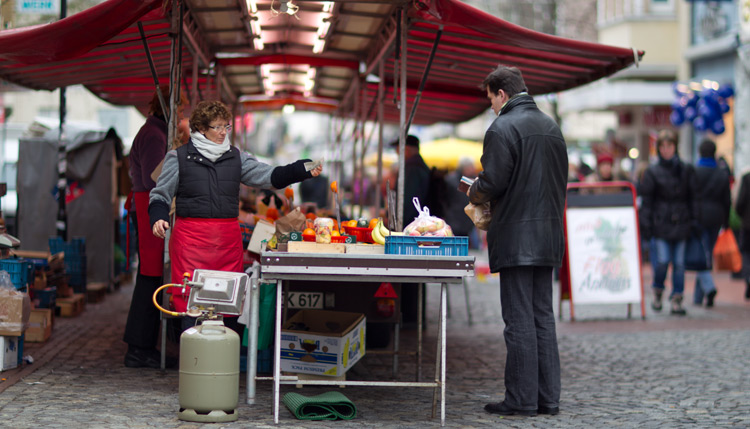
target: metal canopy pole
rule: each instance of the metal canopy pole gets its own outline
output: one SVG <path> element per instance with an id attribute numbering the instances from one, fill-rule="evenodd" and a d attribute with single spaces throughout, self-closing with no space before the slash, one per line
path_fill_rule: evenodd
<path id="1" fill-rule="evenodd" d="M 405 133 L 408 134 L 409 129 L 415 115 L 425 85 L 428 78 L 433 61 L 443 30 L 443 26 L 441 24 L 437 33 L 421 80 L 418 91 L 415 98 L 405 129 Z"/>
<path id="2" fill-rule="evenodd" d="M 180 96 L 180 86 L 182 66 L 182 36 L 183 32 L 182 25 L 184 2 L 173 2 L 172 19 L 172 28 L 177 33 L 172 40 L 170 66 L 169 117 L 167 117 L 168 126 L 167 141 L 169 150 L 171 149 L 175 140 L 177 125 L 177 114 L 170 114 L 173 112 L 177 113 L 177 101 Z M 157 92 L 161 95 L 161 90 Z"/>
<path id="3" fill-rule="evenodd" d="M 153 60 L 144 32 L 142 23 L 139 20 L 138 26 L 144 48 L 145 53 L 149 64 L 152 76 L 155 86 L 155 90 L 160 103 L 161 107 L 167 121 L 169 117 L 169 110 L 167 109 L 167 105 L 160 90 L 160 87 L 158 77 Z"/>
<path id="4" fill-rule="evenodd" d="M 407 16 L 406 11 L 402 11 L 401 16 L 400 31 L 401 35 L 400 62 L 400 75 L 401 80 L 400 87 L 400 100 L 399 104 L 400 114 L 399 158 L 399 166 L 397 200 L 397 231 L 403 230 L 403 220 L 404 204 L 409 202 L 404 202 L 405 168 L 405 160 L 404 153 L 406 137 L 406 107 L 407 63 Z"/>
<path id="5" fill-rule="evenodd" d="M 58 191 L 58 209 L 56 223 L 57 235 L 67 242 L 67 220 L 66 203 L 67 183 L 66 172 L 67 166 L 66 147 L 64 131 L 64 127 L 66 112 L 66 87 L 60 87 L 59 124 L 58 153 L 57 171 L 58 175 L 57 185 Z M 60 5 L 60 19 L 65 18 L 67 13 L 67 0 L 61 0 Z"/>
<path id="6" fill-rule="evenodd" d="M 384 61 L 381 60 L 379 64 L 379 76 L 377 100 L 377 104 L 378 142 L 376 184 L 381 184 L 383 177 L 382 171 L 383 165 L 383 161 L 382 159 L 384 142 L 383 141 L 384 99 Z M 381 206 L 381 202 L 382 196 L 379 188 L 375 194 L 375 201 L 376 213 L 379 213 Z"/>

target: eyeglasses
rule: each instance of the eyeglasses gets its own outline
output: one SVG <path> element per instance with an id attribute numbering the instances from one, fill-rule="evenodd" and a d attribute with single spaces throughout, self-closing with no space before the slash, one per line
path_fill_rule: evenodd
<path id="1" fill-rule="evenodd" d="M 232 125 L 227 125 L 223 126 L 208 126 L 208 128 L 210 128 L 217 132 L 221 132 L 223 130 L 227 131 L 225 132 L 230 132 L 232 129 Z"/>

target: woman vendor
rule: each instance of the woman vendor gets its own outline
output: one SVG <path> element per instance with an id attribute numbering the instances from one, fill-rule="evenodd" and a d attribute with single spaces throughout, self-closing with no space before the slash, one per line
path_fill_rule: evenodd
<path id="1" fill-rule="evenodd" d="M 260 162 L 250 155 L 231 145 L 229 138 L 231 114 L 225 105 L 217 101 L 204 101 L 197 104 L 190 117 L 190 139 L 186 145 L 167 153 L 162 171 L 150 196 L 149 213 L 153 234 L 159 238 L 165 238 L 166 230 L 173 227 L 169 245 L 172 280 L 177 283 L 181 282 L 183 273 L 192 273 L 195 268 L 235 272 L 242 272 L 242 238 L 238 221 L 240 184 L 267 189 L 271 188 L 282 189 L 290 185 L 318 175 L 322 172 L 322 165 L 307 172 L 305 165 L 308 160 L 300 160 L 285 166 L 276 167 Z M 179 289 L 172 287 L 174 311 L 186 312 L 189 290 L 183 295 Z M 173 195 L 176 199 L 176 215 L 174 226 L 169 224 L 169 208 Z"/>

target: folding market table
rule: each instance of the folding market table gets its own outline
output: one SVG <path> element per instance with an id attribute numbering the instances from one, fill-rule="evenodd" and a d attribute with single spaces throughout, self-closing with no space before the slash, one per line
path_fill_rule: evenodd
<path id="1" fill-rule="evenodd" d="M 446 329 L 447 285 L 451 283 L 462 284 L 464 277 L 474 276 L 475 256 L 400 255 L 390 254 L 337 254 L 262 252 L 260 260 L 260 276 L 251 282 L 247 372 L 247 404 L 255 404 L 256 380 L 273 380 L 273 400 L 274 422 L 278 423 L 280 392 L 280 384 L 315 385 L 400 387 L 418 387 L 433 388 L 433 418 L 439 395 L 441 425 L 445 426 Z M 295 280 L 341 281 L 354 282 L 439 283 L 441 287 L 435 375 L 434 382 L 378 381 L 301 380 L 295 375 L 283 377 L 280 373 L 280 355 L 282 316 L 282 290 L 285 282 Z M 259 285 L 261 283 L 277 282 L 277 286 L 273 372 L 271 377 L 257 377 L 257 355 L 259 296 Z M 421 329 L 419 329 L 419 343 L 421 344 Z M 418 366 L 422 359 L 418 355 Z M 421 322 L 421 314 L 417 317 Z"/>

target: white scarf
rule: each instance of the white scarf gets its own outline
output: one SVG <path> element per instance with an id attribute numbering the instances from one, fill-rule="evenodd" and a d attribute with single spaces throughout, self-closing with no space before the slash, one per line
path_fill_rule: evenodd
<path id="1" fill-rule="evenodd" d="M 230 149 L 230 141 L 228 135 L 226 135 L 224 140 L 220 145 L 208 139 L 202 134 L 199 132 L 191 132 L 190 136 L 193 143 L 198 152 L 212 162 L 214 162 Z"/>

